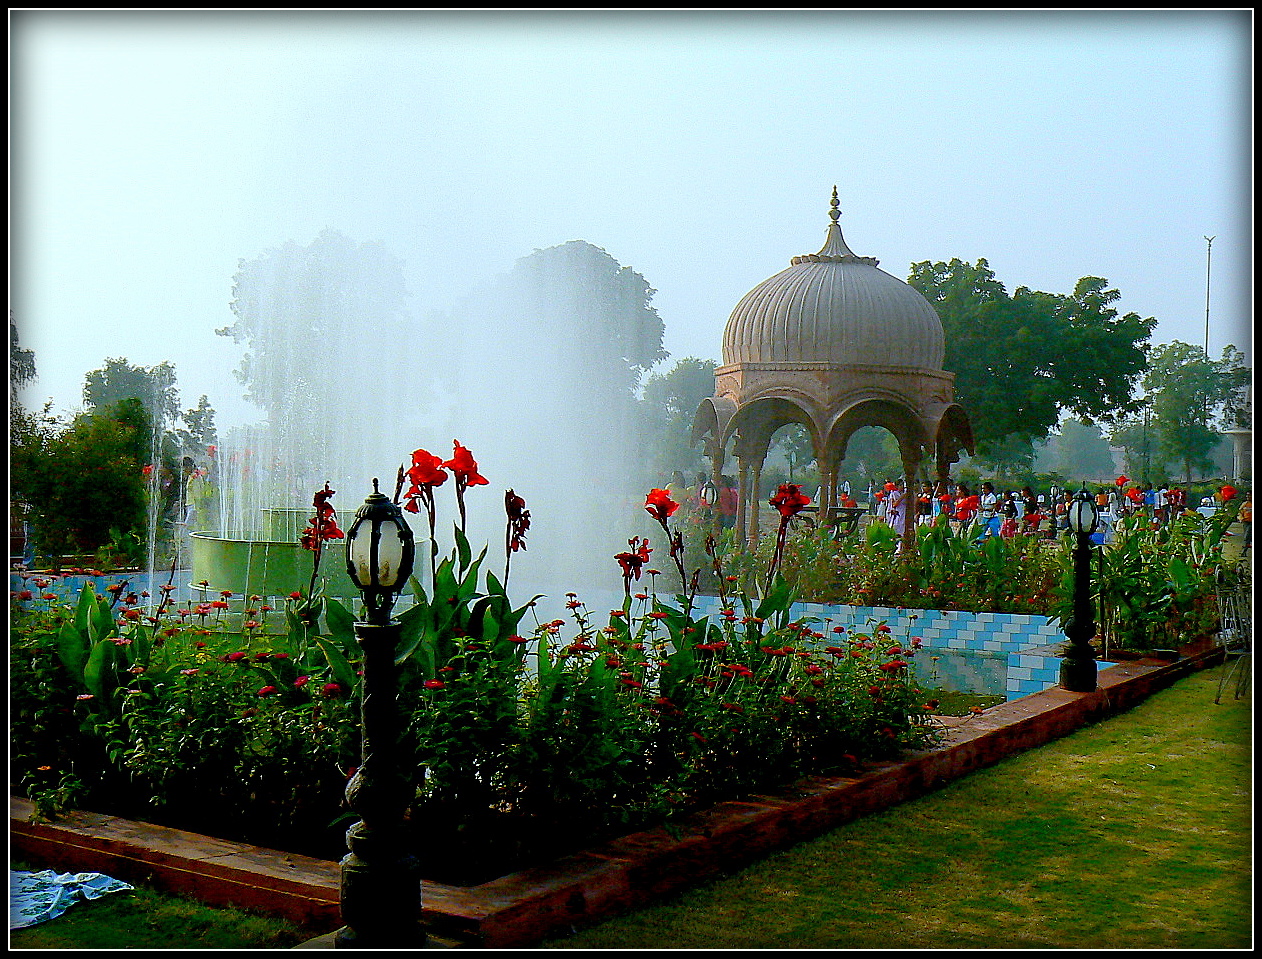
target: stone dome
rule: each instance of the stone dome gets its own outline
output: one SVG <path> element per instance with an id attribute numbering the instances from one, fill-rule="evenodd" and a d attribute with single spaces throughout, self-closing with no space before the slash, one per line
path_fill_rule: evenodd
<path id="1" fill-rule="evenodd" d="M 755 286 L 735 306 L 725 328 L 722 346 L 723 366 L 773 364 L 894 367 L 942 371 L 945 338 L 941 322 L 932 305 L 913 287 L 878 268 L 876 258 L 856 256 L 846 245 L 839 226 L 838 197 L 834 188 L 826 243 L 818 253 L 794 257 L 789 267 Z"/>

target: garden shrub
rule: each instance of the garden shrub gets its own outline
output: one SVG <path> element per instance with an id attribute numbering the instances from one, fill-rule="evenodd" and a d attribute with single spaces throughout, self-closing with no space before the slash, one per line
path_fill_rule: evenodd
<path id="1" fill-rule="evenodd" d="M 616 559 L 624 572 L 624 604 L 594 613 L 575 595 L 567 596 L 569 620 L 533 621 L 534 600 L 514 607 L 502 579 L 485 568 L 486 550 L 475 556 L 459 524 L 451 555 L 429 565 L 430 589 L 411 580 L 412 605 L 397 614 L 402 749 L 416 792 L 410 815 L 417 854 L 432 880 L 474 882 L 714 803 L 776 788 L 804 775 L 833 773 L 931 744 L 936 736 L 909 666 L 920 641 L 892 635 L 880 622 L 858 631 L 789 615 L 811 572 L 856 600 L 906 606 L 935 593 L 956 609 L 969 600 L 1030 611 L 1029 595 L 1046 604 L 1067 553 L 1057 544 L 1001 543 L 974 548 L 967 536 L 945 528 L 921 528 L 918 552 L 902 558 L 880 533 L 835 547 L 816 533 L 790 533 L 796 500 L 785 496 L 775 554 L 729 557 L 711 537 L 699 546 L 722 611 L 706 618 L 693 615 L 699 569 L 686 576 L 684 540 L 669 525 L 673 502 L 654 490 L 645 507 L 665 533 L 665 547 L 635 537 Z M 99 596 L 88 585 L 74 606 L 13 598 L 11 774 L 46 816 L 71 805 L 327 858 L 344 854 L 343 830 L 357 818 L 345 806 L 344 787 L 359 763 L 358 700 L 362 654 L 354 637 L 353 612 L 314 588 L 292 593 L 278 612 L 255 597 L 224 597 L 180 609 L 165 596 L 151 613 L 121 591 Z M 1217 554 L 1185 530 L 1136 535 L 1137 548 L 1162 551 L 1167 614 L 1192 615 Z M 664 595 L 640 579 L 655 549 L 670 553 L 680 588 Z M 508 497 L 507 561 L 529 525 L 520 497 Z M 431 511 L 440 462 L 424 461 L 430 497 L 409 490 L 409 502 Z"/>

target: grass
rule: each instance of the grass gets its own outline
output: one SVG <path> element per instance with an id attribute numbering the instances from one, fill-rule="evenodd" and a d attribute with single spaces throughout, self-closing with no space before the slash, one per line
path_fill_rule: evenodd
<path id="1" fill-rule="evenodd" d="M 1188 676 L 1131 711 L 957 781 L 936 793 L 855 822 L 674 899 L 543 944 L 547 948 L 598 949 L 653 948 L 1246 948 L 1251 946 L 1251 698 L 1213 703 L 1222 666 Z"/>
<path id="2" fill-rule="evenodd" d="M 9 949 L 281 949 L 293 947 L 328 930 L 306 930 L 285 921 L 232 908 L 218 908 L 137 886 L 134 891 L 113 893 L 95 900 L 77 902 L 59 917 L 36 926 L 10 932 Z M 11 861 L 11 869 L 37 871 L 50 866 Z"/>

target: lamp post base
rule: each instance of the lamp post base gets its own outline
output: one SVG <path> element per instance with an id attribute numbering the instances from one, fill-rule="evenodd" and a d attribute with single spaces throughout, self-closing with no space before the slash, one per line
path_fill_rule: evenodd
<path id="1" fill-rule="evenodd" d="M 369 864 L 352 853 L 342 860 L 340 885 L 343 921 L 348 924 L 336 931 L 334 942 L 335 948 L 425 948 L 426 934 L 420 919 L 421 904 L 419 864 L 414 857 L 404 856 Z"/>
<path id="2" fill-rule="evenodd" d="M 1097 664 L 1095 659 L 1090 657 L 1079 658 L 1067 656 L 1061 661 L 1059 684 L 1064 690 L 1076 692 L 1091 692 L 1097 690 Z"/>

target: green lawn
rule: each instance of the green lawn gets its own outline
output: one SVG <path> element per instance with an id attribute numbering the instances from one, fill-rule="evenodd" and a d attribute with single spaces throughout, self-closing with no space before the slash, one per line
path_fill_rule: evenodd
<path id="1" fill-rule="evenodd" d="M 1251 946 L 1251 699 L 1213 701 L 1222 667 L 1189 676 L 1133 710 L 960 780 L 937 793 L 855 822 L 672 900 L 544 944 L 550 948 L 1245 948 Z"/>

